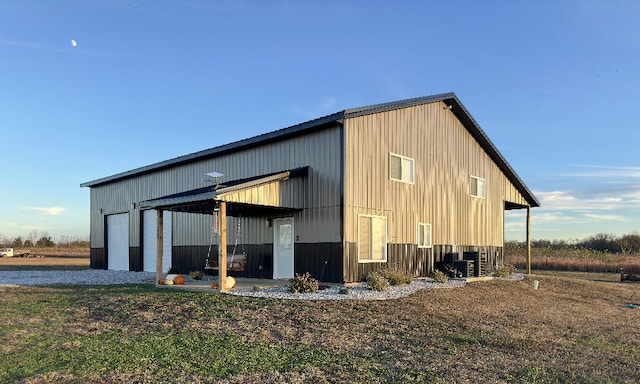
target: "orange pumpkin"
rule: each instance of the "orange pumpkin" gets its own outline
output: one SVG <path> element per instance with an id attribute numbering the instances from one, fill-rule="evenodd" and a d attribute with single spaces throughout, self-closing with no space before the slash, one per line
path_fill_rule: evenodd
<path id="1" fill-rule="evenodd" d="M 174 278 L 174 284 L 179 285 L 183 285 L 185 280 L 184 276 L 180 275 L 178 275 L 178 276 Z"/>

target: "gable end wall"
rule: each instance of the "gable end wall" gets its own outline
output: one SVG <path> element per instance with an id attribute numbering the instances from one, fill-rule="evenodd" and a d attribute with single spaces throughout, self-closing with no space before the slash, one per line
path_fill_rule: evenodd
<path id="1" fill-rule="evenodd" d="M 442 101 L 352 118 L 345 121 L 345 192 L 344 197 L 345 268 L 352 276 L 357 268 L 361 276 L 370 266 L 357 263 L 358 214 L 387 216 L 387 240 L 390 248 L 404 246 L 402 253 L 413 256 L 392 260 L 394 255 L 389 254 L 389 262 L 419 265 L 421 270 L 432 268 L 434 249 L 448 249 L 452 246 L 467 249 L 476 247 L 488 250 L 494 254 L 503 244 L 504 201 L 525 205 L 528 203 L 467 130 Z M 415 184 L 410 184 L 389 180 L 389 152 L 415 159 Z M 419 222 L 432 224 L 433 250 L 417 249 L 417 226 Z M 471 175 L 484 178 L 486 182 L 486 199 L 472 198 L 469 193 L 469 179 Z M 425 252 L 431 252 L 430 260 L 423 260 Z"/>

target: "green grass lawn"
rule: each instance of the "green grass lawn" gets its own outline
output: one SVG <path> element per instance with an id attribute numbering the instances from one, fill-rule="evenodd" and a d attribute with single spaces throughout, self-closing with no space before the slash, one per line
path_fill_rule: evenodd
<path id="1" fill-rule="evenodd" d="M 539 275 L 540 288 L 534 292 L 531 280 L 477 282 L 462 288 L 424 290 L 404 299 L 380 301 L 290 301 L 258 299 L 156 288 L 150 285 L 29 287 L 0 287 L 0 383 L 19 383 L 221 382 L 230 383 L 423 383 L 472 382 L 538 383 L 557 382 L 588 383 L 640 382 L 640 331 L 637 327 L 640 311 L 624 307 L 626 303 L 640 304 L 640 285 L 593 281 Z"/>
<path id="2" fill-rule="evenodd" d="M 242 306 L 244 310 L 268 308 L 270 301 L 250 301 L 222 295 L 171 291 L 144 285 L 125 286 L 36 288 L 5 289 L 2 293 L 2 312 L 0 316 L 0 332 L 4 346 L 0 363 L 0 382 L 15 382 L 40 375 L 56 380 L 66 376 L 91 378 L 114 372 L 160 380 L 164 378 L 222 378 L 242 372 L 302 371 L 309 366 L 322 366 L 340 358 L 320 348 L 302 345 L 289 345 L 245 340 L 240 329 L 236 332 L 225 331 L 213 326 L 218 322 L 233 322 L 234 316 L 230 308 Z"/>

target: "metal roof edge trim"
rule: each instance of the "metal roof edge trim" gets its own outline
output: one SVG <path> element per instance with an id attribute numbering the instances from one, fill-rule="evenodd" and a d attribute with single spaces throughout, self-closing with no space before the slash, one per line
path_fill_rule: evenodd
<path id="1" fill-rule="evenodd" d="M 356 108 L 348 109 L 344 111 L 346 118 L 361 116 L 381 112 L 404 108 L 441 101 L 453 98 L 456 98 L 455 93 L 449 91 L 449 93 L 406 99 L 390 102 L 377 104 Z"/>

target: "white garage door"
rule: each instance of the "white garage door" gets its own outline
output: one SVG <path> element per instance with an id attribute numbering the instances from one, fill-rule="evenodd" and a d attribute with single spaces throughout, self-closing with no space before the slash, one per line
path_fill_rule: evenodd
<path id="1" fill-rule="evenodd" d="M 156 272 L 157 250 L 157 210 L 145 210 L 143 214 L 143 270 L 149 272 Z M 162 266 L 163 272 L 167 272 L 171 265 L 172 230 L 172 216 L 170 211 L 163 211 L 163 259 Z"/>
<path id="2" fill-rule="evenodd" d="M 113 270 L 129 270 L 129 213 L 126 213 L 107 216 L 107 245 L 108 269 Z"/>

